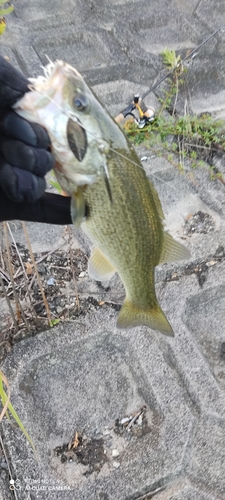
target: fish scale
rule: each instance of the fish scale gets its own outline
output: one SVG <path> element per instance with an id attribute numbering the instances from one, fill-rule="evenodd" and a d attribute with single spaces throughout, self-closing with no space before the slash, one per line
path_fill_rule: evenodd
<path id="1" fill-rule="evenodd" d="M 158 214 L 151 191 L 151 187 L 144 172 L 141 172 L 130 163 L 117 158 L 117 167 L 111 169 L 109 164 L 109 171 L 112 194 L 116 193 L 115 200 L 112 205 L 109 203 L 103 179 L 86 189 L 84 194 L 87 204 L 90 208 L 90 215 L 84 223 L 80 226 L 89 237 L 111 262 L 121 277 L 127 293 L 134 300 L 148 306 L 152 303 L 156 303 L 155 292 L 154 294 L 152 271 L 158 263 L 160 256 L 157 250 L 160 246 L 160 240 L 162 240 L 163 230 L 162 222 Z M 104 213 L 100 210 L 104 203 Z M 147 274 L 151 274 L 149 279 L 145 279 Z M 129 177 L 129 185 L 126 184 Z M 129 237 L 125 238 L 127 232 Z"/>
<path id="2" fill-rule="evenodd" d="M 27 94 L 15 105 L 15 111 L 25 118 L 39 123 L 47 129 L 52 142 L 52 149 L 57 161 L 55 167 L 56 175 L 63 188 L 71 197 L 71 212 L 73 221 L 76 227 L 80 226 L 94 244 L 88 265 L 89 274 L 93 278 L 101 281 L 110 279 L 116 271 L 119 275 L 125 288 L 126 296 L 117 320 L 117 327 L 124 328 L 144 325 L 168 335 L 173 335 L 173 330 L 158 303 L 155 291 L 154 280 L 155 267 L 161 262 L 188 258 L 190 253 L 163 230 L 163 211 L 155 188 L 149 180 L 133 148 L 129 143 L 124 133 L 101 104 L 76 70 L 62 61 L 57 61 L 48 65 L 44 71 L 46 76 L 32 81 L 34 91 Z M 63 132 L 60 123 L 60 112 L 64 123 Z"/>

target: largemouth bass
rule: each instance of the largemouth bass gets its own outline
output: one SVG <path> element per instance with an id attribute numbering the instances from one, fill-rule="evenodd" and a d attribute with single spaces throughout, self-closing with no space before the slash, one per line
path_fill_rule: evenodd
<path id="1" fill-rule="evenodd" d="M 76 226 L 80 226 L 94 244 L 88 265 L 89 275 L 98 281 L 109 280 L 117 271 L 125 287 L 126 296 L 118 316 L 117 327 L 122 328 L 144 325 L 168 335 L 173 335 L 173 331 L 156 298 L 154 282 L 154 271 L 156 266 L 163 262 L 189 258 L 189 253 L 183 246 L 164 231 L 162 207 L 155 188 L 149 180 L 134 150 L 121 129 L 101 104 L 78 72 L 72 67 L 61 61 L 48 64 L 44 71 L 44 76 L 32 81 L 32 91 L 28 93 L 15 105 L 15 109 L 20 115 L 45 127 L 49 133 L 56 162 L 55 172 L 61 186 L 72 198 L 71 205 L 72 218 Z"/>

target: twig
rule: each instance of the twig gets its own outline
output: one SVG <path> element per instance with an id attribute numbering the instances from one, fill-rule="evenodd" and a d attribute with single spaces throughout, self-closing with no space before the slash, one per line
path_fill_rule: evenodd
<path id="1" fill-rule="evenodd" d="M 0 267 L 0 272 L 3 276 L 8 282 L 9 284 L 10 280 L 10 277 L 8 273 L 3 269 Z"/>
<path id="2" fill-rule="evenodd" d="M 11 284 L 13 291 L 14 298 L 16 306 L 17 314 L 17 319 L 21 318 L 20 317 L 20 306 L 19 301 L 15 288 L 15 286 L 13 278 L 13 273 L 11 259 L 10 250 L 10 246 L 8 234 L 7 223 L 5 222 L 3 223 L 4 231 L 4 235 L 6 247 L 7 257 L 7 262 L 8 272 L 10 276 Z"/>
<path id="3" fill-rule="evenodd" d="M 38 283 L 41 293 L 45 307 L 48 319 L 49 324 L 51 327 L 51 314 L 47 300 L 44 292 L 40 278 L 34 256 L 31 246 L 28 234 L 25 224 L 23 220 L 22 225 L 23 229 L 27 243 L 29 250 L 31 258 L 33 264 L 37 279 Z"/>
<path id="4" fill-rule="evenodd" d="M 176 107 L 178 96 L 178 91 L 179 83 L 177 75 L 176 76 L 176 91 L 175 100 L 174 102 L 172 116 L 174 117 L 175 115 Z"/>
<path id="5" fill-rule="evenodd" d="M 164 490 L 165 490 L 166 487 L 164 486 L 151 491 L 146 494 L 142 496 L 137 498 L 136 500 L 150 500 L 154 496 L 160 492 Z"/>
<path id="6" fill-rule="evenodd" d="M 30 332 L 30 328 L 28 323 L 26 319 L 26 317 L 19 299 L 16 289 L 13 276 L 13 271 L 11 262 L 10 247 L 8 233 L 8 227 L 6 222 L 3 223 L 4 230 L 4 234 L 6 246 L 7 256 L 7 261 L 8 269 L 11 280 L 11 285 L 13 290 L 13 294 L 16 306 L 17 312 L 17 317 L 19 321 L 22 315 L 23 320 L 26 325 L 28 331 Z"/>
<path id="7" fill-rule="evenodd" d="M 75 292 L 77 305 L 78 313 L 80 310 L 80 305 L 78 293 L 76 280 L 73 263 L 72 256 L 71 238 L 71 231 L 69 227 L 68 230 L 68 241 L 69 245 L 70 261 L 70 268 L 71 266 L 73 280 Z"/>
<path id="8" fill-rule="evenodd" d="M 36 262 L 36 264 L 39 264 L 40 263 L 51 255 L 64 245 L 65 245 L 65 242 L 62 242 L 59 246 L 50 251 L 43 256 L 39 258 Z M 22 271 L 17 270 L 17 271 L 14 276 L 14 278 L 17 278 L 21 276 L 22 275 Z"/>
<path id="9" fill-rule="evenodd" d="M 5 223 L 7 224 L 7 227 L 9 232 L 14 245 L 20 262 L 23 272 L 24 275 L 26 280 L 28 279 L 25 271 L 24 265 L 19 252 L 17 245 L 12 232 L 10 227 L 9 223 Z"/>
<path id="10" fill-rule="evenodd" d="M 14 312 L 8 296 L 6 291 L 4 283 L 2 278 L 0 274 L 0 282 L 3 292 L 5 298 L 13 321 L 16 332 L 18 332 L 18 326 Z"/>
<path id="11" fill-rule="evenodd" d="M 145 414 L 146 408 L 142 407 L 144 408 L 142 408 L 133 416 L 131 420 L 127 426 L 126 430 L 129 431 L 136 421 L 140 416 Z"/>
<path id="12" fill-rule="evenodd" d="M 1 370 L 0 369 L 0 373 L 1 385 L 4 391 L 4 389 L 2 384 L 2 380 L 7 388 L 8 394 L 7 399 L 5 403 L 2 411 L 0 415 L 0 424 L 2 421 L 4 416 L 7 411 L 8 405 L 10 401 L 10 389 L 9 384 L 7 379 Z M 1 398 L 1 393 L 0 396 Z M 2 403 L 3 405 L 3 400 Z"/>
<path id="13" fill-rule="evenodd" d="M 12 232 L 10 226 L 8 222 L 7 225 L 11 237 L 13 242 L 19 259 L 22 269 L 22 273 L 25 279 L 24 285 L 26 290 L 26 297 L 27 295 L 29 296 L 30 306 L 31 306 L 33 311 L 37 318 L 37 314 L 35 310 L 32 306 L 32 299 L 30 293 L 30 291 L 28 285 L 28 278 L 20 253 Z M 15 280 L 15 277 L 14 278 Z M 27 327 L 27 324 L 26 325 Z"/>
<path id="14" fill-rule="evenodd" d="M 225 181 L 222 176 L 222 174 L 220 175 L 218 175 L 217 178 L 225 187 Z"/>
<path id="15" fill-rule="evenodd" d="M 199 148 L 211 151 L 213 150 L 213 148 L 206 146 L 198 144 L 190 143 L 185 142 L 185 145 L 188 146 L 192 147 Z"/>

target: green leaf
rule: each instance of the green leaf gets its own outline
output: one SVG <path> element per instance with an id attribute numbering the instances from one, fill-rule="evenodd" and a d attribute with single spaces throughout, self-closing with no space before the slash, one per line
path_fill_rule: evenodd
<path id="1" fill-rule="evenodd" d="M 14 7 L 13 5 L 9 6 L 8 8 L 4 9 L 0 9 L 0 16 L 2 16 L 10 14 L 12 11 L 13 13 Z M 4 1 L 3 3 L 5 3 Z"/>
<path id="2" fill-rule="evenodd" d="M 7 405 L 7 408 L 10 412 L 23 433 L 28 441 L 32 447 L 36 455 L 35 445 L 34 447 L 34 445 L 31 438 L 25 428 L 23 424 L 19 418 L 18 415 L 13 406 L 9 401 Z M 8 397 L 8 396 L 5 391 L 3 385 L 3 381 L 7 383 L 7 380 L 3 373 L 2 373 L 0 369 L 0 397 L 3 407 L 7 403 Z M 9 419 L 8 413 L 7 411 L 6 415 Z"/>
<path id="3" fill-rule="evenodd" d="M 49 181 L 51 185 L 55 188 L 61 193 L 62 191 L 62 189 L 59 183 L 55 181 L 49 180 L 51 181 Z"/>
<path id="4" fill-rule="evenodd" d="M 52 327 L 56 325 L 60 322 L 60 319 L 56 318 L 58 319 L 55 319 L 51 320 L 50 325 L 50 327 Z"/>

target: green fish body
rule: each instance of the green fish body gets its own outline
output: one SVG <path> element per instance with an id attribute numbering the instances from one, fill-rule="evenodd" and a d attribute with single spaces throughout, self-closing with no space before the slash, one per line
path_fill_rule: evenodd
<path id="1" fill-rule="evenodd" d="M 135 153 L 130 148 L 130 154 L 125 157 L 115 153 L 107 162 L 112 199 L 111 204 L 105 185 L 104 179 L 100 178 L 96 183 L 87 187 L 83 194 L 88 210 L 88 215 L 81 227 L 95 245 L 90 258 L 88 267 L 90 276 L 99 281 L 108 280 L 117 271 L 125 287 L 126 297 L 117 321 L 117 327 L 122 328 L 144 325 L 172 336 L 172 329 L 158 303 L 155 292 L 154 279 L 154 269 L 161 262 L 186 258 L 189 256 L 187 250 L 164 231 L 161 205 L 155 189 L 147 177 Z"/>
<path id="2" fill-rule="evenodd" d="M 145 325 L 168 335 L 173 335 L 173 330 L 160 307 L 156 297 L 154 282 L 155 267 L 160 263 L 168 261 L 189 258 L 189 252 L 163 229 L 163 211 L 156 190 L 148 178 L 133 148 L 120 128 L 100 103 L 78 72 L 64 63 L 58 62 L 70 69 L 69 77 L 67 72 L 61 92 L 63 99 L 67 104 L 67 120 L 59 139 L 55 130 L 54 138 L 49 113 L 53 113 L 52 109 L 41 116 L 39 123 L 46 127 L 49 133 L 58 165 L 56 172 L 59 182 L 65 191 L 72 196 L 71 211 L 75 226 L 80 226 L 94 244 L 88 267 L 90 276 L 98 281 L 109 280 L 117 271 L 124 285 L 126 296 L 118 317 L 117 326 L 123 328 Z M 32 112 L 35 108 L 33 121 L 37 121 L 37 107 L 22 100 L 18 104 L 16 110 L 26 118 L 26 110 L 29 110 L 29 119 L 32 119 Z M 66 150 L 69 149 L 69 162 L 66 161 L 66 154 L 60 158 L 63 140 Z M 48 82 L 51 93 L 51 100 L 54 104 L 54 93 L 51 86 Z M 44 91 L 37 88 L 36 93 Z M 71 150 L 74 154 L 71 161 Z"/>

